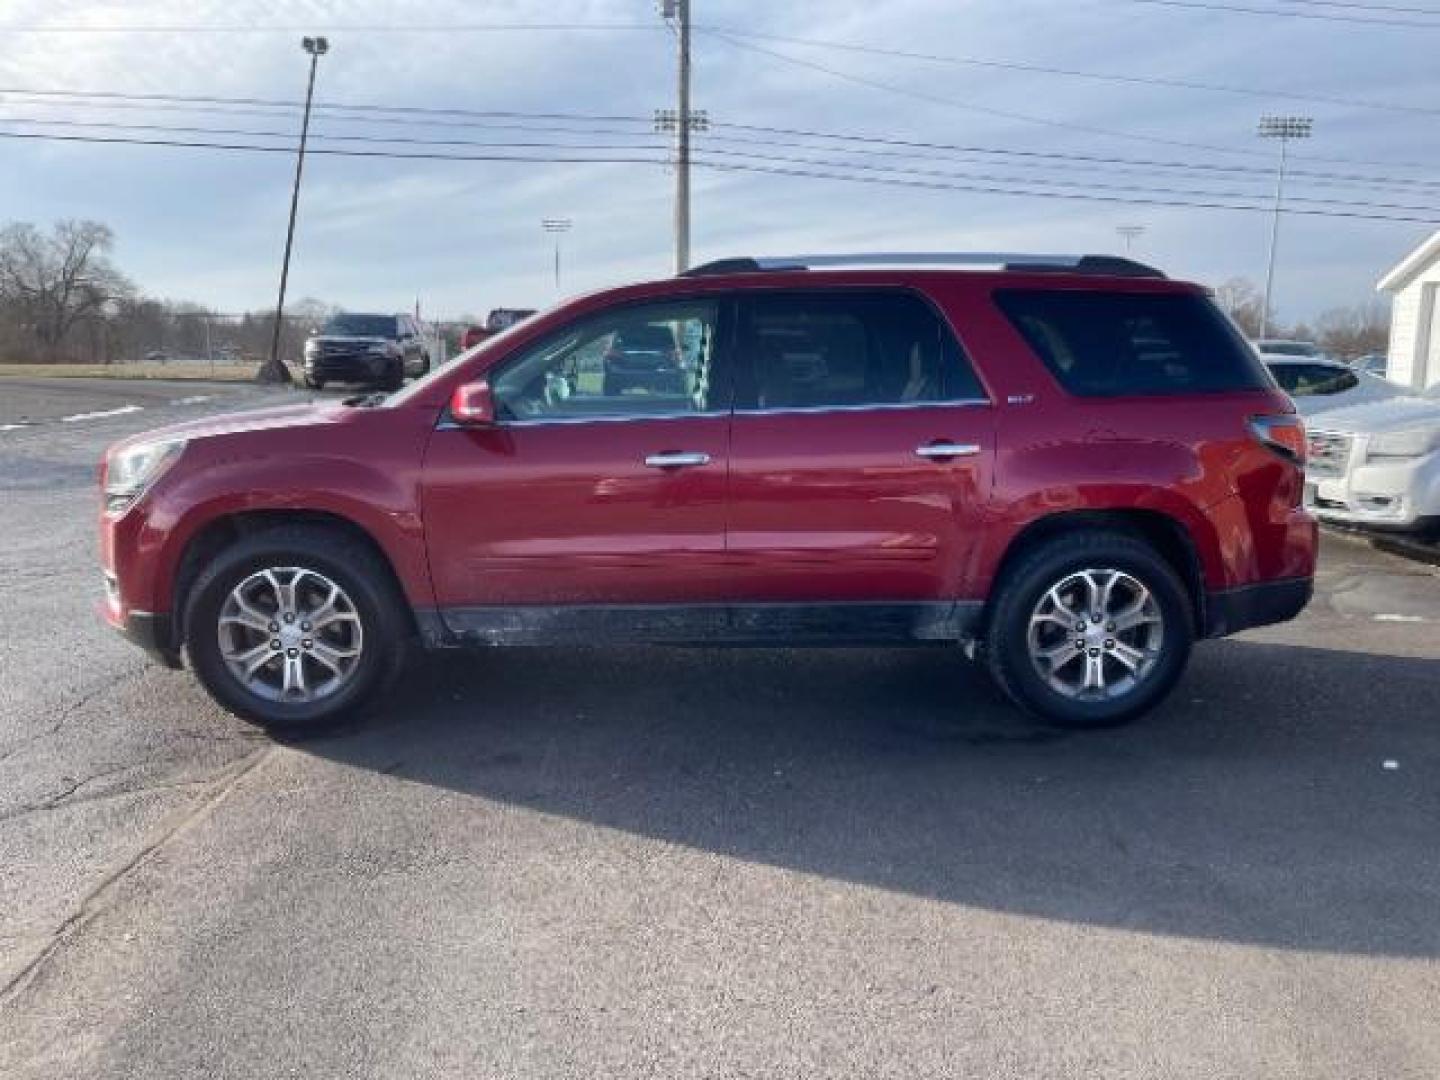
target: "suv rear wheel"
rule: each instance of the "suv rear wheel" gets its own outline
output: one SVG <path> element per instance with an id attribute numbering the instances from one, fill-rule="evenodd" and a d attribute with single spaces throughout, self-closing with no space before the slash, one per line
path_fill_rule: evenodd
<path id="1" fill-rule="evenodd" d="M 1185 588 L 1169 563 L 1149 544 L 1123 533 L 1095 530 L 1059 535 L 1023 555 L 1001 586 L 992 610 L 986 640 L 988 665 L 999 686 L 1023 709 L 1048 721 L 1069 727 L 1097 727 L 1127 722 L 1152 708 L 1170 692 L 1185 667 L 1193 640 L 1193 608 Z"/>
<path id="2" fill-rule="evenodd" d="M 294 729 L 320 725 L 350 712 L 387 685 L 397 670 L 408 633 L 402 604 L 387 569 L 367 546 L 338 530 L 312 526 L 281 526 L 241 539 L 222 552 L 196 581 L 186 616 L 186 643 L 193 669 L 214 697 L 236 714 L 269 727 Z"/>

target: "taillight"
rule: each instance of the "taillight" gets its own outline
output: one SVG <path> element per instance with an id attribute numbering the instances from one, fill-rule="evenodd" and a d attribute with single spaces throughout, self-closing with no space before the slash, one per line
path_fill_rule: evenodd
<path id="1" fill-rule="evenodd" d="M 1266 448 L 1289 461 L 1302 467 L 1306 463 L 1307 441 L 1303 421 L 1295 414 L 1252 416 L 1248 422 L 1249 431 Z"/>

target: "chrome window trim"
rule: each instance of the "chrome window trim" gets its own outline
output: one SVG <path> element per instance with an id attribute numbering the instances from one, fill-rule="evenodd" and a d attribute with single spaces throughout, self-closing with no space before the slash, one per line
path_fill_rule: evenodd
<path id="1" fill-rule="evenodd" d="M 499 429 L 519 427 L 563 426 L 594 423 L 617 423 L 656 420 L 672 420 L 734 416 L 846 413 L 963 407 L 970 408 L 992 405 L 988 398 L 968 398 L 938 402 L 908 402 L 831 406 L 763 408 L 691 412 L 601 416 L 542 418 L 498 421 L 489 427 Z M 473 425 L 460 424 L 447 417 L 438 424 L 436 430 L 484 430 Z"/>
<path id="2" fill-rule="evenodd" d="M 497 420 L 491 427 L 500 429 L 516 427 L 566 426 L 578 424 L 603 423 L 618 423 L 657 420 L 673 420 L 695 418 L 712 418 L 730 416 L 729 410 L 709 410 L 665 413 L 538 418 Z M 437 430 L 484 430 L 474 425 L 460 424 L 447 417 L 437 425 Z"/>
<path id="3" fill-rule="evenodd" d="M 923 402 L 882 402 L 851 405 L 803 406 L 764 408 L 744 408 L 734 410 L 734 415 L 772 415 L 838 413 L 905 410 L 932 408 L 989 406 L 992 402 L 987 398 L 967 398 L 943 401 Z"/>

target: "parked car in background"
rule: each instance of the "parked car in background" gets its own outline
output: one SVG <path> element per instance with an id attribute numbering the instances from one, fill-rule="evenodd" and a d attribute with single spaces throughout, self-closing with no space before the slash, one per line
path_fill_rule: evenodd
<path id="1" fill-rule="evenodd" d="M 303 727 L 352 710 L 388 684 L 413 640 L 432 648 L 539 644 L 946 645 L 984 661 L 1000 688 L 1027 712 L 1078 728 L 1118 723 L 1153 709 L 1181 678 L 1194 641 L 1293 618 L 1310 599 L 1317 551 L 1317 522 L 1301 505 L 1305 437 L 1292 405 L 1204 289 L 1122 258 L 929 254 L 722 260 L 671 278 L 577 297 L 387 398 L 359 397 L 214 417 L 127 438 L 108 452 L 101 475 L 104 618 L 173 666 L 186 659 L 217 701 L 265 725 Z"/>
<path id="2" fill-rule="evenodd" d="M 1315 419 L 1308 437 L 1306 502 L 1322 520 L 1413 531 L 1431 529 L 1440 524 L 1440 384 L 1418 395 L 1405 395 L 1324 413 Z"/>
<path id="3" fill-rule="evenodd" d="M 1357 358 L 1353 365 L 1355 369 L 1380 378 L 1385 378 L 1388 370 L 1388 357 L 1383 354 L 1371 354 Z"/>
<path id="4" fill-rule="evenodd" d="M 406 377 L 424 374 L 431 368 L 429 345 L 418 321 L 406 313 L 377 314 L 344 312 L 332 316 L 321 329 L 310 336 L 304 345 L 303 376 L 306 387 L 318 389 L 330 382 L 373 384 L 388 389 L 399 389 Z"/>
<path id="5" fill-rule="evenodd" d="M 1374 401 L 1387 400 L 1405 394 L 1403 389 L 1381 378 L 1359 371 L 1342 362 L 1323 359 L 1304 359 L 1264 355 L 1264 362 L 1276 381 L 1294 400 L 1298 412 L 1307 418 L 1323 411 Z"/>
<path id="6" fill-rule="evenodd" d="M 1256 350 L 1266 356 L 1309 358 L 1323 358 L 1324 354 L 1314 342 L 1279 339 L 1261 339 L 1253 343 Z"/>
<path id="7" fill-rule="evenodd" d="M 604 394 L 615 396 L 637 389 L 654 394 L 684 394 L 687 388 L 681 350 L 672 327 L 662 323 L 652 323 L 637 319 L 618 328 L 608 344 L 603 357 Z"/>
<path id="8" fill-rule="evenodd" d="M 497 308 L 490 311 L 483 326 L 473 325 L 467 328 L 461 335 L 460 344 L 461 351 L 466 351 L 531 316 L 537 312 L 533 309 L 521 309 Z"/>

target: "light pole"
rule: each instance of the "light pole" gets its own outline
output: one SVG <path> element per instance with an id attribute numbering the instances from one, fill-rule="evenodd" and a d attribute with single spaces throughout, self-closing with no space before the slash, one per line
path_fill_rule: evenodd
<path id="1" fill-rule="evenodd" d="M 1143 225 L 1121 225 L 1116 227 L 1116 233 L 1125 239 L 1125 248 L 1127 255 L 1132 251 L 1133 242 L 1146 232 L 1147 227 Z"/>
<path id="2" fill-rule="evenodd" d="M 655 131 L 675 133 L 675 155 L 676 183 L 674 209 L 675 270 L 677 274 L 689 268 L 690 259 L 690 178 L 691 136 L 693 132 L 708 130 L 708 118 L 703 111 L 692 111 L 690 102 L 691 52 L 691 17 L 690 0 L 660 0 L 659 7 L 661 17 L 671 24 L 677 39 L 677 109 L 655 110 Z"/>
<path id="3" fill-rule="evenodd" d="M 303 37 L 301 46 L 311 58 L 290 209 L 270 354 L 257 376 L 259 382 L 284 384 L 292 381 L 289 372 L 279 354 L 285 297 L 307 138 L 318 59 L 328 51 L 328 40 L 323 37 Z"/>
<path id="4" fill-rule="evenodd" d="M 1262 305 L 1261 339 L 1269 335 L 1272 291 L 1288 152 L 1288 144 L 1291 139 L 1303 139 L 1311 137 L 1313 118 L 1294 116 L 1263 116 L 1256 131 L 1260 137 L 1280 139 L 1280 153 L 1277 172 L 1274 206 Z"/>
<path id="5" fill-rule="evenodd" d="M 561 280 L 561 237 L 573 227 L 573 219 L 565 218 L 548 218 L 541 221 L 542 227 L 545 232 L 554 236 L 554 279 L 557 296 L 560 292 Z"/>

